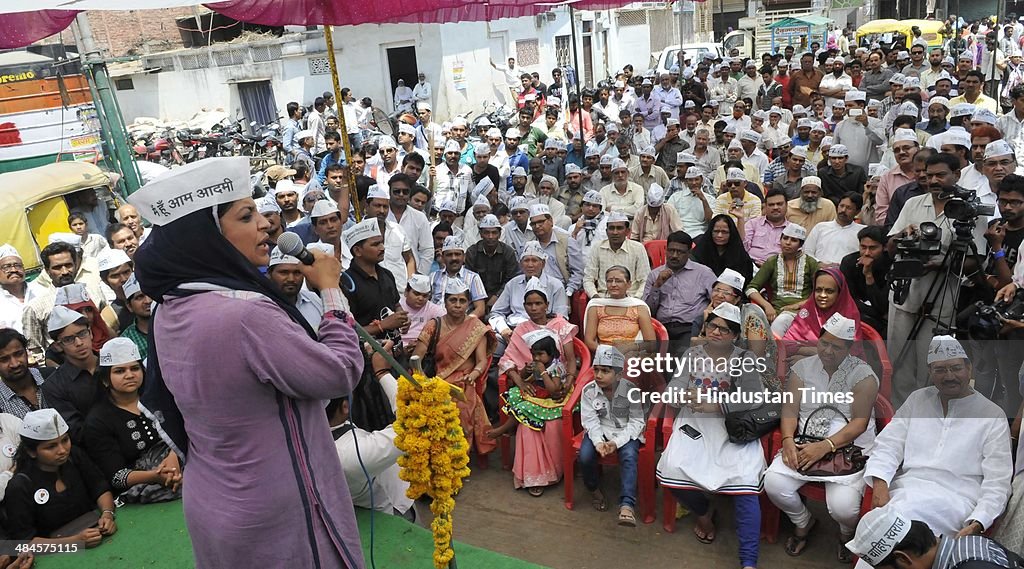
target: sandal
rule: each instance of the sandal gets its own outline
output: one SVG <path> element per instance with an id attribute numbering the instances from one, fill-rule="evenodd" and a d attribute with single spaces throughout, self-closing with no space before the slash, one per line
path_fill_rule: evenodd
<path id="1" fill-rule="evenodd" d="M 701 543 L 707 545 L 713 544 L 716 538 L 715 515 L 713 511 L 706 516 L 710 521 L 709 523 L 711 527 L 710 531 L 704 530 L 701 529 L 701 520 L 704 516 L 697 517 L 693 530 L 696 539 Z"/>
<path id="2" fill-rule="evenodd" d="M 541 486 L 539 487 L 532 487 L 528 488 L 528 492 L 531 496 L 536 497 L 541 497 L 544 493 L 545 487 Z"/>
<path id="3" fill-rule="evenodd" d="M 618 525 L 623 526 L 632 527 L 636 527 L 636 520 L 633 508 L 629 506 L 621 506 L 618 517 Z"/>
<path id="4" fill-rule="evenodd" d="M 600 511 L 607 511 L 608 507 L 607 501 L 602 491 L 600 489 L 592 491 L 592 505 L 595 510 Z"/>
<path id="5" fill-rule="evenodd" d="M 794 534 L 788 538 L 785 544 L 785 550 L 787 554 L 793 557 L 799 556 L 805 551 L 812 530 L 816 524 L 816 521 L 812 518 L 810 525 L 804 529 L 805 533 L 801 536 Z"/>
<path id="6" fill-rule="evenodd" d="M 852 554 L 846 546 L 844 541 L 840 541 L 838 545 L 838 551 L 837 558 L 839 563 L 844 564 L 853 564 L 853 558 Z"/>

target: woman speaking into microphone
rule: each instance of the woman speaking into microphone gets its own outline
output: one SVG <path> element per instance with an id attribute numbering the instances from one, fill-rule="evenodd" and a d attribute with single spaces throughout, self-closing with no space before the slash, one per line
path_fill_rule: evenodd
<path id="1" fill-rule="evenodd" d="M 338 284 L 339 261 L 316 251 L 314 264 L 300 266 L 309 286 L 320 290 L 325 312 L 318 330 L 313 330 L 295 307 L 257 268 L 269 264 L 268 222 L 258 211 L 249 187 L 249 165 L 246 158 L 214 158 L 192 163 L 153 181 L 127 199 L 156 227 L 135 256 L 135 272 L 143 291 L 160 305 L 153 314 L 147 375 L 141 403 L 163 435 L 185 459 L 183 478 L 184 512 L 198 568 L 279 567 L 364 568 L 352 503 L 334 447 L 323 402 L 348 394 L 359 380 L 364 360 Z"/>

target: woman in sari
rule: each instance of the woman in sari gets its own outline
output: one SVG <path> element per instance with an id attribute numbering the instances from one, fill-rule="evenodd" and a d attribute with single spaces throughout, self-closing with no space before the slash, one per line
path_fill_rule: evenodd
<path id="1" fill-rule="evenodd" d="M 863 336 L 859 310 L 849 291 L 845 278 L 837 267 L 826 267 L 815 272 L 812 294 L 799 310 L 793 323 L 783 337 L 783 341 L 790 365 L 800 360 L 817 354 L 817 344 L 821 330 L 832 315 L 838 313 L 845 317 L 854 321 L 857 332 L 857 340 L 861 340 Z"/>
<path id="2" fill-rule="evenodd" d="M 590 300 L 584 321 L 585 342 L 592 352 L 596 351 L 598 345 L 613 345 L 625 354 L 636 350 L 638 335 L 647 343 L 656 340 L 651 318 L 650 310 L 644 301 L 627 295 L 631 285 L 631 275 L 627 268 L 618 265 L 608 268 L 605 274 L 607 291 L 607 298 L 595 298 Z"/>
<path id="3" fill-rule="evenodd" d="M 704 312 L 703 318 L 699 322 L 695 322 L 695 331 L 691 342 L 692 346 L 701 345 L 708 342 L 708 334 L 704 324 L 709 319 L 715 308 L 724 303 L 735 305 L 741 309 L 741 320 L 740 345 L 750 350 L 760 357 L 765 358 L 766 368 L 760 375 L 765 388 L 774 391 L 781 391 L 781 381 L 777 373 L 778 347 L 770 329 L 770 325 L 764 312 L 758 305 L 746 301 L 743 292 L 745 282 L 742 275 L 731 269 L 725 269 L 712 288 L 711 302 Z"/>
<path id="4" fill-rule="evenodd" d="M 711 218 L 708 231 L 695 239 L 695 246 L 693 254 L 694 260 L 709 267 L 716 275 L 720 275 L 727 268 L 733 269 L 744 277 L 745 282 L 749 282 L 753 275 L 753 262 L 743 246 L 742 237 L 733 219 L 728 214 L 721 214 Z"/>
<path id="5" fill-rule="evenodd" d="M 505 412 L 510 416 L 506 423 L 490 432 L 489 436 L 496 437 L 512 430 L 519 422 L 526 427 L 516 429 L 516 449 L 513 466 L 515 489 L 526 487 L 531 495 L 539 497 L 547 486 L 556 484 L 562 477 L 561 447 L 562 443 L 561 415 L 563 403 L 571 393 L 577 376 L 577 364 L 572 342 L 578 328 L 559 315 L 549 316 L 549 302 L 537 278 L 532 278 L 527 284 L 527 291 L 524 297 L 524 307 L 530 319 L 516 326 L 507 349 L 498 364 L 499 373 L 505 373 L 514 386 L 501 396 Z M 532 344 L 545 334 L 554 337 L 559 351 L 559 359 L 565 369 L 562 383 L 565 387 L 561 393 L 539 393 L 525 371 L 534 361 Z"/>
<path id="6" fill-rule="evenodd" d="M 436 360 L 436 375 L 463 389 L 465 393 L 465 401 L 457 401 L 462 425 L 468 442 L 476 450 L 482 467 L 487 454 L 495 449 L 497 443 L 486 435 L 490 427 L 482 399 L 477 391 L 476 383 L 485 377 L 488 361 L 494 351 L 497 342 L 492 330 L 475 316 L 466 313 L 470 302 L 469 287 L 460 279 L 449 279 L 444 292 L 445 315 L 427 323 L 419 336 L 414 354 L 422 358 L 430 351 L 434 352 Z M 430 346 L 437 330 L 436 346 Z"/>

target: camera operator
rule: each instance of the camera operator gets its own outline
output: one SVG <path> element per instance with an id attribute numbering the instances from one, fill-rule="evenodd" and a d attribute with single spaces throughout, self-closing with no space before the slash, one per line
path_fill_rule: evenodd
<path id="1" fill-rule="evenodd" d="M 947 326 L 952 323 L 956 310 L 953 301 L 953 295 L 960 282 L 956 278 L 946 279 L 929 307 L 924 304 L 935 280 L 945 277 L 944 256 L 954 238 L 953 220 L 945 215 L 944 210 L 959 178 L 960 162 L 956 156 L 941 153 L 929 158 L 926 164 L 925 181 L 928 194 L 911 198 L 907 201 L 889 234 L 890 237 L 911 237 L 919 233 L 918 229 L 923 222 L 932 222 L 941 230 L 939 251 L 924 263 L 925 275 L 910 281 L 907 297 L 903 304 L 890 303 L 887 342 L 888 352 L 894 360 L 893 403 L 899 406 L 913 390 L 925 386 L 918 373 L 926 369 L 927 342 L 932 337 L 939 322 Z M 922 321 L 913 346 L 904 351 L 919 315 L 932 317 Z M 965 275 L 977 270 L 978 263 L 969 258 L 965 263 Z M 890 254 L 895 254 L 896 242 L 890 238 L 889 246 Z M 960 259 L 949 259 L 953 267 L 960 267 Z M 983 220 L 977 219 L 974 224 L 984 224 Z"/>

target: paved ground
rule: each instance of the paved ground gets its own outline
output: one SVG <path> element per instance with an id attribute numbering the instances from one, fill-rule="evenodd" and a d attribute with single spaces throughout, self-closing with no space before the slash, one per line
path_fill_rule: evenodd
<path id="1" fill-rule="evenodd" d="M 513 489 L 511 472 L 502 470 L 496 453 L 490 470 L 475 470 L 458 498 L 455 513 L 455 537 L 462 541 L 555 569 L 622 569 L 634 567 L 648 569 L 713 569 L 738 567 L 737 547 L 733 523 L 731 502 L 726 497 L 718 501 L 718 534 L 715 544 L 704 545 L 696 541 L 692 533 L 692 515 L 679 520 L 675 534 L 663 531 L 660 516 L 655 523 L 634 528 L 623 528 L 616 525 L 616 507 L 604 512 L 593 511 L 579 477 L 576 484 L 576 510 L 569 511 L 563 505 L 564 488 L 562 484 L 550 489 L 539 499 Z M 809 546 L 802 556 L 794 559 L 785 554 L 782 543 L 791 530 L 788 520 L 783 520 L 779 544 L 761 542 L 760 569 L 842 568 L 835 558 L 838 530 L 822 504 L 812 504 L 812 509 L 819 521 Z M 618 484 L 617 474 L 613 468 L 606 470 L 605 492 L 610 498 Z"/>

